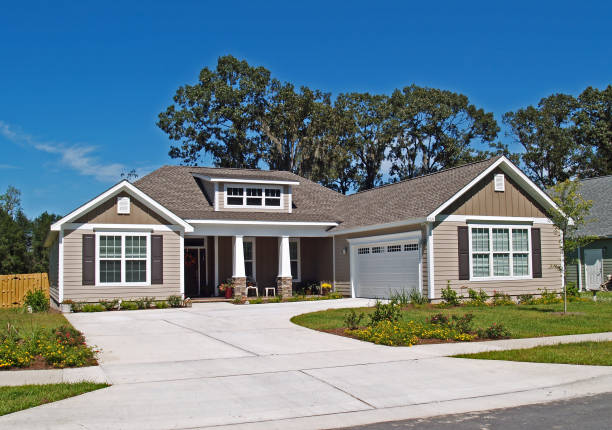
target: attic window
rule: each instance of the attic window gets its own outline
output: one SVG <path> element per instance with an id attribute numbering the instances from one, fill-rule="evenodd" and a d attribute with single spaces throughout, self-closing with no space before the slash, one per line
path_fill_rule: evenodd
<path id="1" fill-rule="evenodd" d="M 118 197 L 117 202 L 117 213 L 120 214 L 130 214 L 130 198 L 128 197 Z"/>
<path id="2" fill-rule="evenodd" d="M 505 190 L 505 179 L 504 174 L 496 174 L 494 177 L 494 190 L 497 192 L 504 192 Z"/>
<path id="3" fill-rule="evenodd" d="M 227 186 L 225 188 L 225 206 L 229 208 L 280 208 L 282 205 L 282 189 L 278 187 L 263 185 L 252 185 Z"/>

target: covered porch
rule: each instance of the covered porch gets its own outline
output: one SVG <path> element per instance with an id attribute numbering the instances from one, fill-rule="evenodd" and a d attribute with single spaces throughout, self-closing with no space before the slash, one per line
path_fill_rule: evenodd
<path id="1" fill-rule="evenodd" d="M 234 283 L 234 296 L 247 296 L 246 283 L 252 284 L 257 288 L 259 295 L 265 295 L 265 288 L 275 287 L 275 293 L 287 297 L 292 295 L 294 286 L 324 281 L 333 281 L 333 240 L 329 237 L 278 235 L 280 236 L 239 234 L 231 235 L 205 235 L 197 233 L 184 237 L 184 297 L 220 297 L 219 285 L 230 280 Z M 255 291 L 251 289 L 248 294 L 255 295 Z"/>

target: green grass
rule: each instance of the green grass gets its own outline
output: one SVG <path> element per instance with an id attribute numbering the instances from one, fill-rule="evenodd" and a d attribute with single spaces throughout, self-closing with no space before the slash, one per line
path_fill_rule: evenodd
<path id="1" fill-rule="evenodd" d="M 598 303 L 590 302 L 572 302 L 568 304 L 568 315 L 559 314 L 563 309 L 563 304 L 541 305 L 504 306 L 496 307 L 470 307 L 466 306 L 442 309 L 425 305 L 407 309 L 402 312 L 402 318 L 406 321 L 412 320 L 423 323 L 432 315 L 438 313 L 449 315 L 462 315 L 466 313 L 474 313 L 474 327 L 486 327 L 494 323 L 501 323 L 510 331 L 513 338 L 520 338 L 576 334 L 612 331 L 612 300 L 608 300 L 612 293 L 598 293 Z M 333 330 L 344 326 L 344 317 L 349 309 L 332 309 L 324 311 L 305 314 L 294 317 L 290 320 L 296 324 L 317 330 Z M 355 308 L 356 312 L 372 313 L 373 308 Z"/>
<path id="2" fill-rule="evenodd" d="M 612 342 L 580 342 L 582 343 L 562 344 L 536 347 L 527 349 L 523 349 L 502 351 L 494 351 L 471 354 L 462 354 L 454 357 L 476 359 L 517 361 L 524 362 L 553 363 L 587 365 L 591 365 L 612 366 Z"/>
<path id="3" fill-rule="evenodd" d="M 80 382 L 78 383 L 65 383 L 38 385 L 8 386 L 0 387 L 0 416 L 15 412 L 21 410 L 60 400 L 110 386 L 104 383 Z"/>
<path id="4" fill-rule="evenodd" d="M 52 311 L 36 313 L 31 314 L 23 311 L 21 308 L 14 308 L 12 309 L 0 309 L 0 330 L 6 327 L 8 322 L 19 330 L 24 329 L 24 330 L 31 329 L 36 327 L 41 328 L 54 328 L 63 325 L 71 325 L 62 314 L 58 312 Z"/>

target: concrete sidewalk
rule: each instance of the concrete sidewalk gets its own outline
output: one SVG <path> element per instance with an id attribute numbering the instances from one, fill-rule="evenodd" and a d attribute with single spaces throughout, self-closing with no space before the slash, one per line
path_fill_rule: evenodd
<path id="1" fill-rule="evenodd" d="M 331 308 L 369 305 L 367 300 L 349 299 L 336 301 L 237 306 L 224 303 L 196 305 L 190 309 L 68 315 L 71 322 L 86 334 L 88 342 L 102 348 L 100 369 L 112 387 L 6 416 L 0 418 L 0 427 L 14 428 L 148 428 L 155 429 L 227 426 L 234 428 L 326 428 L 528 404 L 601 392 L 612 391 L 612 369 L 607 367 L 562 365 L 457 359 L 445 357 L 453 354 L 587 340 L 612 340 L 612 333 L 486 342 L 426 345 L 403 348 L 386 347 L 310 330 L 293 324 L 289 320 L 292 315 Z"/>

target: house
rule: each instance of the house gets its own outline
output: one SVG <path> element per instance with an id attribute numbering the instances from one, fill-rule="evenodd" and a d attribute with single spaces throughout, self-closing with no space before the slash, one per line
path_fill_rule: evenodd
<path id="1" fill-rule="evenodd" d="M 327 280 L 345 296 L 383 298 L 396 291 L 417 289 L 429 300 L 437 300 L 448 283 L 453 289 L 471 288 L 514 295 L 562 288 L 562 275 L 555 267 L 562 263 L 559 236 L 547 214 L 556 204 L 506 158 L 502 156 L 345 196 L 289 172 L 204 167 L 164 166 L 133 183 L 122 181 L 53 224 L 46 244 L 51 247 L 50 270 L 51 296 L 54 303 L 119 298 L 183 296 L 192 297 L 217 295 L 219 283 L 233 277 L 236 295 L 244 295 L 247 280 L 254 280 L 259 288 L 275 286 L 282 296 L 290 296 L 294 283 Z"/>
<path id="2" fill-rule="evenodd" d="M 588 217 L 589 222 L 580 228 L 577 233 L 598 238 L 583 248 L 579 248 L 573 258 L 574 262 L 567 266 L 567 282 L 574 282 L 580 290 L 599 289 L 602 282 L 606 280 L 608 275 L 612 274 L 612 175 L 581 180 L 580 193 L 585 200 L 591 200 L 593 204 Z"/>

